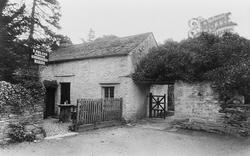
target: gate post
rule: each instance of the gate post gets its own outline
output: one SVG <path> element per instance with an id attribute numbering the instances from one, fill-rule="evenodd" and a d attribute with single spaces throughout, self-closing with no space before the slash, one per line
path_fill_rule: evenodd
<path id="1" fill-rule="evenodd" d="M 122 120 L 123 108 L 123 102 L 121 97 L 120 99 L 120 120 Z"/>
<path id="2" fill-rule="evenodd" d="M 77 112 L 76 117 L 76 122 L 77 126 L 79 122 L 79 117 L 80 113 L 79 115 L 80 109 L 80 101 L 81 100 L 77 99 L 77 107 L 76 114 Z"/>
<path id="3" fill-rule="evenodd" d="M 164 94 L 164 120 L 166 117 L 166 94 Z"/>
<path id="4" fill-rule="evenodd" d="M 149 116 L 151 119 L 152 115 L 152 93 L 149 93 Z"/>

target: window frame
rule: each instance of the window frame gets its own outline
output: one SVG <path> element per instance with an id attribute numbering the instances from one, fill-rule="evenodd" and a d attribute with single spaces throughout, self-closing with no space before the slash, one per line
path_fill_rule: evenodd
<path id="1" fill-rule="evenodd" d="M 108 98 L 112 98 L 110 99 L 115 98 L 115 86 L 102 86 L 102 90 L 103 94 L 102 92 L 102 97 L 106 99 Z"/>

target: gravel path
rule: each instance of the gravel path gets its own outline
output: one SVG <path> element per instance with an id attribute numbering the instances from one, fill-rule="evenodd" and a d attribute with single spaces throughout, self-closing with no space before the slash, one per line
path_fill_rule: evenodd
<path id="1" fill-rule="evenodd" d="M 46 136 L 48 137 L 57 135 L 61 135 L 66 134 L 70 132 L 68 127 L 71 123 L 72 122 L 62 123 L 58 121 L 60 120 L 53 118 L 48 118 L 50 119 L 45 119 L 43 125 L 44 130 L 45 128 Z"/>
<path id="2" fill-rule="evenodd" d="M 17 156 L 21 155 L 28 156 L 34 155 L 39 156 L 81 156 L 123 156 L 250 156 L 250 139 L 244 139 L 234 138 L 227 136 L 223 136 L 202 132 L 177 130 L 179 131 L 172 132 L 151 126 L 151 128 L 148 123 L 143 126 L 143 124 L 132 126 L 117 127 L 107 128 L 91 131 L 81 133 L 78 135 L 61 139 L 45 140 L 38 143 L 23 143 L 16 145 L 12 145 L 0 150 L 0 156 Z"/>

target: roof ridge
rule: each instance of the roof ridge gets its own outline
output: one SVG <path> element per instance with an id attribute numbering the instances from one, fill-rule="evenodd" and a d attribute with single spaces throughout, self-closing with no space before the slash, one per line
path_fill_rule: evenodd
<path id="1" fill-rule="evenodd" d="M 79 58 L 87 58 L 110 56 L 127 55 L 141 44 L 146 39 L 151 35 L 154 33 L 150 32 L 146 32 L 148 33 L 145 33 L 133 35 L 122 37 L 113 38 L 109 39 L 105 39 L 90 43 L 86 43 L 76 44 L 65 47 L 60 48 L 56 51 L 52 52 L 49 58 L 49 62 L 55 62 L 62 61 Z"/>
<path id="2" fill-rule="evenodd" d="M 121 37 L 118 38 L 126 38 L 138 36 L 149 34 L 154 34 L 151 32 L 145 32 L 147 33 L 143 33 L 132 35 Z"/>
<path id="3" fill-rule="evenodd" d="M 128 38 L 138 36 L 149 34 L 154 34 L 151 32 L 145 32 L 147 33 L 142 33 L 133 35 L 125 36 L 112 39 L 111 40 L 121 39 L 124 38 Z M 82 43 L 74 44 L 64 47 L 59 48 L 58 50 L 68 48 L 74 46 L 86 45 L 84 44 L 88 45 L 90 43 L 86 42 L 88 43 Z M 95 42 L 94 40 L 93 42 Z M 98 42 L 97 40 L 96 42 Z"/>
<path id="4" fill-rule="evenodd" d="M 147 37 L 143 39 L 139 44 L 138 42 L 138 45 L 132 49 L 129 53 L 132 53 L 130 52 L 134 51 L 134 49 L 138 48 L 148 37 L 147 35 Z M 153 36 L 153 33 L 151 32 L 147 32 L 149 33 L 144 33 L 145 35 L 148 34 L 152 34 Z M 143 35 L 142 33 L 141 35 Z"/>

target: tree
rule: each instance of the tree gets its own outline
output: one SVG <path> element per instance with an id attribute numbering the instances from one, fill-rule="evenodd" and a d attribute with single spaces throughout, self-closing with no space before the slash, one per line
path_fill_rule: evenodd
<path id="1" fill-rule="evenodd" d="M 16 25 L 19 29 L 21 28 L 23 30 L 22 33 L 16 36 L 19 40 L 22 40 L 23 44 L 27 45 L 33 49 L 37 49 L 43 51 L 47 51 L 47 52 L 51 50 L 50 47 L 58 38 L 58 34 L 55 33 L 56 29 L 60 29 L 59 22 L 60 16 L 61 18 L 60 8 L 59 4 L 57 0 L 32 0 L 31 2 L 29 1 L 21 1 L 18 3 L 7 3 L 7 7 L 5 7 L 4 12 L 5 15 L 16 11 L 17 9 L 12 10 L 14 5 L 18 6 L 22 5 L 23 12 L 21 13 L 22 17 L 23 18 L 15 19 L 24 24 L 20 25 Z M 30 7 L 26 6 L 31 6 L 31 9 Z M 9 22 L 10 23 L 14 21 Z"/>
<path id="2" fill-rule="evenodd" d="M 54 51 L 60 48 L 61 47 L 70 46 L 68 45 L 73 45 L 73 44 L 70 38 L 69 37 L 64 35 L 59 34 L 55 36 L 57 37 L 55 38 L 57 38 L 55 42 L 54 40 L 54 42 L 51 46 L 51 50 Z"/>
<path id="3" fill-rule="evenodd" d="M 220 37 L 203 33 L 199 37 L 191 39 L 184 40 L 178 43 L 176 42 L 167 42 L 158 48 L 152 50 L 146 57 L 142 59 L 133 75 L 133 79 L 136 81 L 172 81 L 181 80 L 187 82 L 211 82 L 216 90 L 219 94 L 221 99 L 225 100 L 232 95 L 235 90 L 238 90 L 243 96 L 249 96 L 250 88 L 250 41 L 235 34 L 227 33 Z"/>
<path id="4" fill-rule="evenodd" d="M 2 17 L 3 11 L 6 6 L 8 2 L 8 0 L 2 0 L 0 3 L 0 13 L 1 13 L 0 17 Z"/>
<path id="5" fill-rule="evenodd" d="M 33 0 L 31 12 L 27 10 L 26 9 L 27 15 L 26 13 L 27 20 L 29 24 L 28 29 L 30 30 L 28 34 L 26 35 L 28 36 L 27 40 L 27 44 L 31 46 L 33 50 L 34 49 L 37 49 L 43 51 L 48 51 L 52 50 L 50 49 L 52 44 L 57 41 L 58 37 L 58 36 L 55 32 L 56 29 L 60 29 L 59 22 L 60 16 L 61 18 L 60 8 L 59 4 L 57 0 Z"/>
<path id="6" fill-rule="evenodd" d="M 94 41 L 95 36 L 95 32 L 91 27 L 88 33 L 88 37 L 87 42 L 91 42 Z"/>
<path id="7" fill-rule="evenodd" d="M 55 0 L 33 0 L 31 4 L 30 1 L 22 1 L 18 3 L 9 2 L 8 0 L 5 0 L 0 3 L 0 43 L 0 60 L 1 58 L 0 67 L 0 79 L 8 81 L 13 82 L 13 74 L 16 69 L 23 69 L 30 68 L 31 64 L 27 64 L 28 60 L 33 49 L 39 50 L 45 52 L 50 52 L 53 48 L 53 50 L 65 42 L 72 43 L 68 37 L 61 35 L 55 33 L 55 29 L 61 28 L 58 23 L 60 16 L 60 10 L 59 3 Z M 20 72 L 26 74 L 31 75 L 26 72 Z M 29 5 L 33 6 L 30 8 L 28 8 Z"/>
<path id="8" fill-rule="evenodd" d="M 27 61 L 25 57 L 25 51 L 27 50 L 24 44 L 19 40 L 18 41 L 18 36 L 19 36 L 24 33 L 27 32 L 25 26 L 27 26 L 27 22 L 23 20 L 21 20 L 25 17 L 23 16 L 25 7 L 24 3 L 20 8 L 17 4 L 8 4 L 8 0 L 5 0 L 0 3 L 0 58 L 1 62 L 0 63 L 0 79 L 2 80 L 13 81 L 12 73 L 13 73 L 16 68 L 21 66 Z"/>

